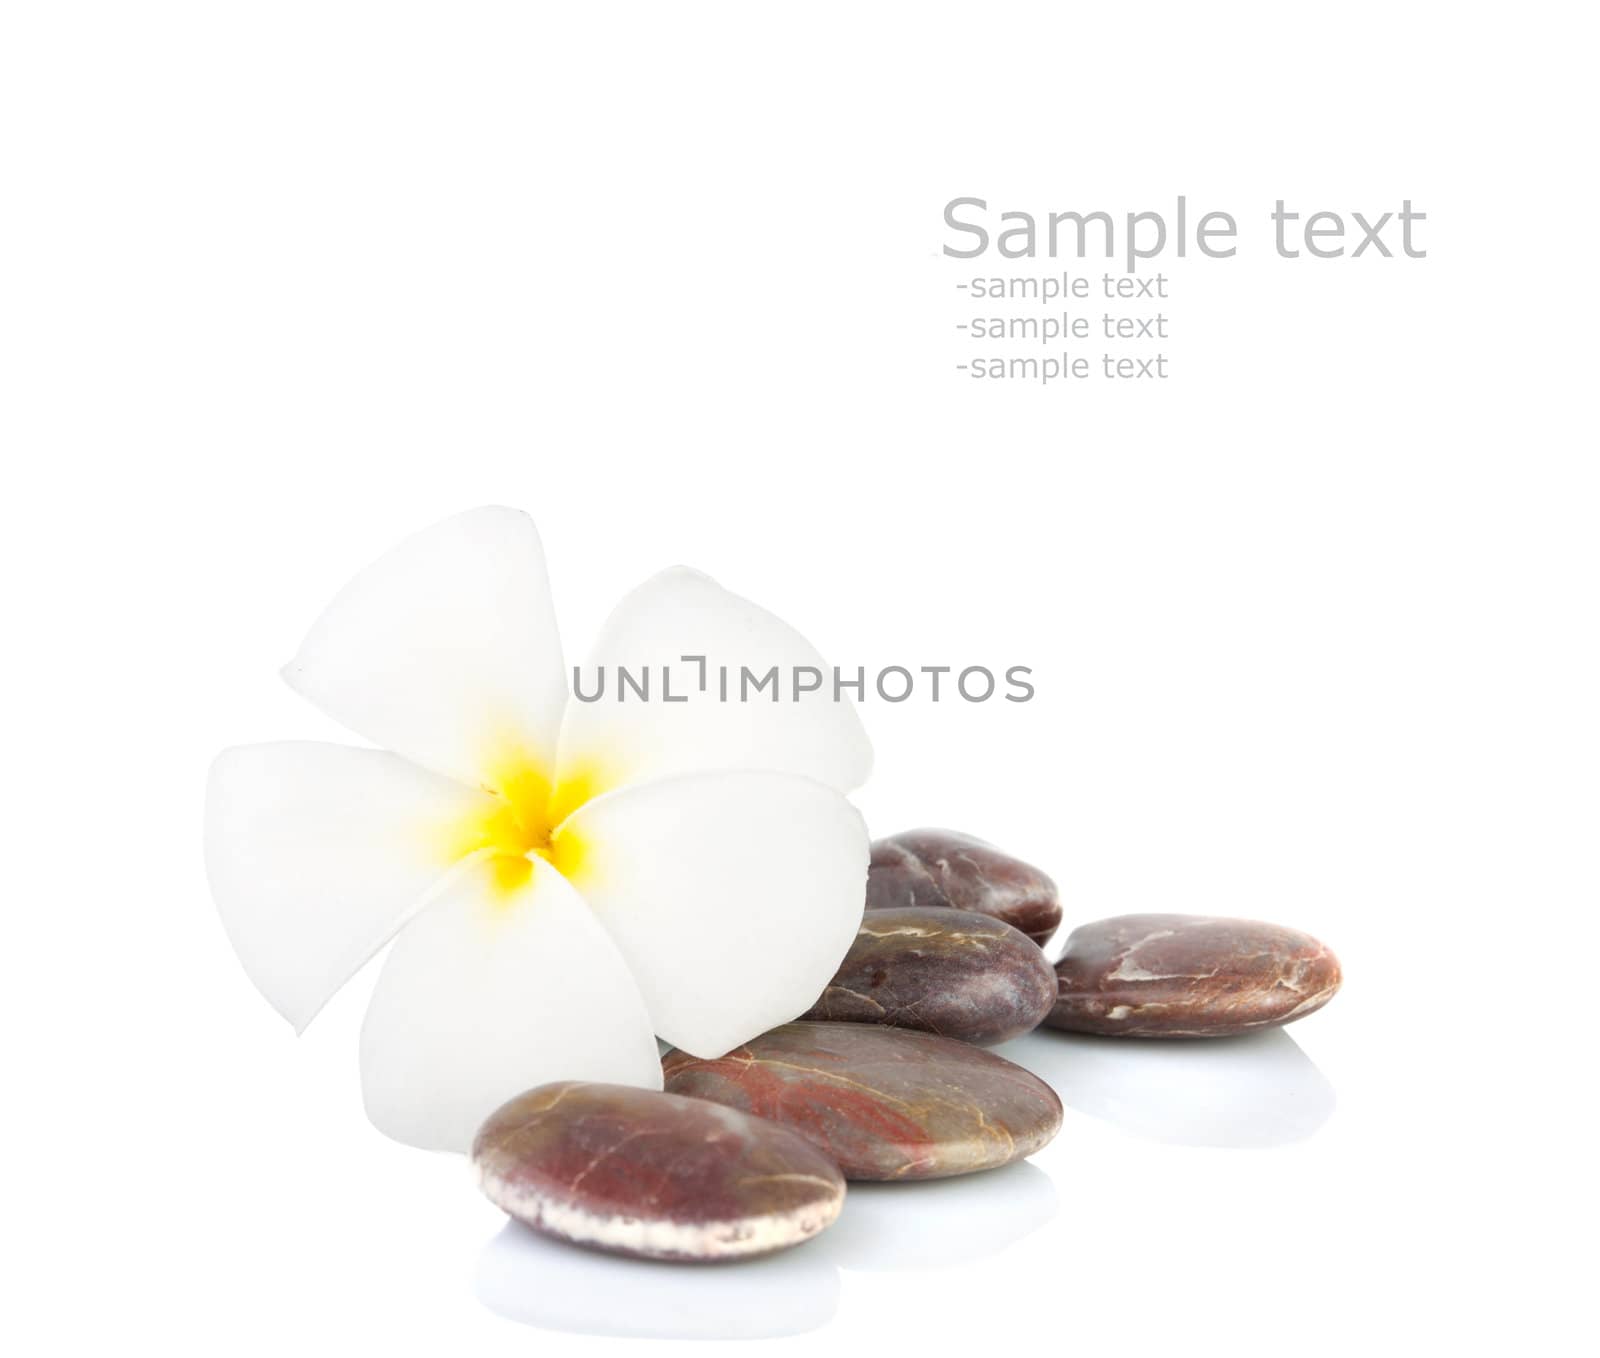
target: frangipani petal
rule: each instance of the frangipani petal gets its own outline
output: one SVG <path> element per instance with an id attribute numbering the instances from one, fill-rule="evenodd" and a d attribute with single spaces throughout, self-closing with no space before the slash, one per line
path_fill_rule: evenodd
<path id="1" fill-rule="evenodd" d="M 334 992 L 387 941 L 463 854 L 473 846 L 457 828 L 483 822 L 499 803 L 488 794 L 444 778 L 388 753 L 309 741 L 236 747 L 220 754 L 212 766 L 207 792 L 205 846 L 209 882 L 225 928 L 251 980 L 282 1015 L 301 1030 Z"/>
<path id="2" fill-rule="evenodd" d="M 559 783 L 563 788 L 604 789 L 676 774 L 726 770 L 772 770 L 805 776 L 845 792 L 863 783 L 872 765 L 872 749 L 850 700 L 835 701 L 832 672 L 809 642 L 783 621 L 697 572 L 677 567 L 650 579 L 623 599 L 608 620 L 579 679 L 577 699 L 569 704 L 562 730 Z M 740 701 L 742 668 L 759 680 L 775 670 L 772 684 Z M 625 668 L 635 679 L 648 671 L 649 699 L 643 701 L 618 671 Z M 797 672 L 802 688 L 820 680 L 818 690 L 795 695 Z M 595 693 L 604 676 L 604 692 L 596 701 L 582 701 Z M 727 696 L 721 690 L 724 669 L 730 685 Z"/>
<path id="3" fill-rule="evenodd" d="M 616 942 L 643 992 L 656 1033 L 695 1056 L 714 1057 L 810 1008 L 835 973 L 862 919 L 869 848 L 863 818 L 841 795 L 813 780 L 778 773 L 739 772 L 682 776 L 611 792 L 578 809 L 562 831 L 580 846 L 571 864 L 572 880 Z"/>
<path id="4" fill-rule="evenodd" d="M 529 1088 L 565 1078 L 661 1088 L 659 1054 L 642 998 L 619 952 L 571 886 L 546 862 L 502 859 L 476 862 L 402 932 L 385 962 L 361 1034 L 361 1069 L 366 1109 L 375 1126 L 398 1141 L 430 1149 L 467 1151 L 479 1124 L 501 1104 Z"/>
<path id="5" fill-rule="evenodd" d="M 290 685 L 331 716 L 369 740 L 461 781 L 515 794 L 507 781 L 551 773 L 567 684 L 542 548 L 531 518 L 518 510 L 490 507 L 459 514 L 411 537 L 360 573 L 334 598 L 283 673 Z"/>

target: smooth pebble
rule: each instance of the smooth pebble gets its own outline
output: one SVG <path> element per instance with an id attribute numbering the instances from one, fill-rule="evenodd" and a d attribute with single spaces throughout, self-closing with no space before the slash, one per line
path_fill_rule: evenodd
<path id="1" fill-rule="evenodd" d="M 1336 956 L 1315 938 L 1287 927 L 1241 919 L 1177 914 L 1137 914 L 1102 920 L 1075 928 L 1056 967 L 1058 998 L 1045 1023 L 1069 1031 L 1119 1036 L 1193 1038 L 1231 1035 L 1289 1023 L 1316 1011 L 1331 999 L 1342 981 Z"/>
<path id="2" fill-rule="evenodd" d="M 868 874 L 866 907 L 869 911 L 908 906 L 953 908 L 993 916 L 1011 925 L 1041 945 L 1048 941 L 1061 921 L 1062 911 L 1055 883 L 1040 870 L 974 837 L 945 829 L 914 829 L 873 842 Z"/>
<path id="3" fill-rule="evenodd" d="M 1038 945 L 1019 931 L 993 917 L 954 909 L 899 907 L 867 912 L 854 943 L 829 986 L 804 1018 L 884 1024 L 930 1032 L 978 1045 L 991 1045 L 1033 1030 L 1051 1010 L 1057 995 L 1056 976 Z"/>
<path id="4" fill-rule="evenodd" d="M 505 1104 L 482 1125 L 471 1152 L 484 1193 L 511 1216 L 542 1233 L 614 1253 L 658 1259 L 709 1261 L 771 1253 L 806 1241 L 836 1220 L 846 1188 L 838 1167 L 807 1140 L 782 1127 L 716 1103 L 619 1085 L 562 1081 L 534 1089 Z"/>
<path id="5" fill-rule="evenodd" d="M 779 1123 L 805 1137 L 835 1161 L 848 1179 L 901 1180 L 938 1178 L 997 1167 L 1033 1154 L 1052 1139 L 1062 1123 L 1062 1105 L 1051 1087 L 1021 1067 L 974 1046 L 928 1033 L 871 1024 L 800 1021 L 781 1026 L 718 1059 L 702 1059 L 674 1050 L 662 1058 L 668 1091 L 715 1101 Z"/>

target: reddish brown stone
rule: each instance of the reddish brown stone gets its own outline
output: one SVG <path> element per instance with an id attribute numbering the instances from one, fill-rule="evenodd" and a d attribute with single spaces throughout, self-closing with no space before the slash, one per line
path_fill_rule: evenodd
<path id="1" fill-rule="evenodd" d="M 795 1022 L 774 1030 L 714 1061 L 670 1051 L 663 1059 L 667 1090 L 713 1101 L 778 1122 L 808 1138 L 838 1164 L 848 1179 L 899 1180 L 939 1178 L 996 1167 L 1032 1154 L 1051 1140 L 1062 1122 L 1062 1105 L 1053 1091 L 1033 1074 L 991 1053 L 933 1034 L 868 1024 Z"/>
<path id="2" fill-rule="evenodd" d="M 1333 996 L 1342 980 L 1338 960 L 1322 943 L 1296 930 L 1247 920 L 1173 914 L 1142 914 L 1102 920 L 1075 929 L 1057 966 L 1058 999 L 1046 1023 L 1061 1029 L 1107 1035 L 1177 1038 L 1223 1036 L 1289 1023 L 1317 1010 Z"/>
<path id="3" fill-rule="evenodd" d="M 1019 931 L 991 916 L 940 908 L 898 907 L 868 912 L 838 972 L 819 1000 L 803 1018 L 874 1023 L 916 1029 L 979 1045 L 991 1045 L 1033 1030 L 1049 1012 L 1056 998 L 1056 976 L 1039 947 Z"/>
<path id="4" fill-rule="evenodd" d="M 837 1167 L 808 1141 L 779 1126 L 714 1103 L 618 1085 L 559 1082 L 527 1092 L 498 1109 L 481 1127 L 471 1152 L 485 1194 L 510 1215 L 542 1233 L 615 1253 L 662 1259 L 711 1260 L 763 1254 L 800 1243 L 832 1223 L 841 1208 L 846 1187 Z"/>
<path id="5" fill-rule="evenodd" d="M 976 838 L 948 830 L 919 828 L 873 842 L 867 885 L 867 910 L 912 906 L 953 908 L 993 916 L 1011 925 L 1041 945 L 1048 941 L 1063 917 L 1055 884 L 1046 874 Z"/>

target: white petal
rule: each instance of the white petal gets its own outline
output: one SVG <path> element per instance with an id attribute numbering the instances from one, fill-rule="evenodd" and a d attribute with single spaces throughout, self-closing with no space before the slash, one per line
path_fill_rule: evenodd
<path id="1" fill-rule="evenodd" d="M 518 510 L 485 507 L 458 515 L 411 537 L 356 576 L 332 601 L 283 673 L 290 685 L 330 715 L 371 741 L 464 782 L 501 788 L 506 768 L 552 770 L 566 680 L 541 543 L 531 520 Z"/>
<path id="2" fill-rule="evenodd" d="M 846 792 L 864 782 L 872 764 L 872 749 L 848 695 L 835 702 L 834 673 L 805 638 L 783 621 L 697 572 L 678 567 L 654 577 L 628 595 L 613 612 L 580 676 L 579 695 L 593 695 L 604 675 L 604 694 L 597 702 L 572 701 L 568 707 L 561 738 L 561 783 L 607 787 L 682 773 L 743 769 L 767 769 L 800 774 Z M 648 670 L 648 702 L 620 680 L 619 667 L 637 678 Z M 821 688 L 795 697 L 796 674 L 803 689 L 820 674 Z M 752 685 L 776 669 L 776 683 L 757 692 Z M 741 702 L 741 680 L 745 668 L 754 679 Z"/>
<path id="3" fill-rule="evenodd" d="M 509 891 L 496 881 L 496 863 L 476 863 L 438 900 L 409 924 L 386 959 L 363 1026 L 360 1045 L 363 1088 L 368 1115 L 379 1129 L 399 1141 L 427 1148 L 467 1151 L 480 1123 L 505 1101 L 537 1085 L 566 1078 L 661 1088 L 658 1051 L 641 996 L 616 948 L 571 886 L 548 863 L 536 862 L 526 883 Z"/>
<path id="4" fill-rule="evenodd" d="M 387 941 L 467 848 L 460 829 L 482 819 L 499 804 L 491 796 L 417 767 L 390 753 L 311 742 L 288 742 L 231 748 L 213 763 L 207 791 L 205 847 L 209 880 L 224 926 L 249 976 L 270 1002 L 299 1030 L 304 1027 L 332 994 Z"/>
<path id="5" fill-rule="evenodd" d="M 862 920 L 869 845 L 861 815 L 838 793 L 813 781 L 784 774 L 743 772 L 684 776 L 614 791 L 578 809 L 564 829 L 580 846 L 573 880 L 627 958 L 659 1036 L 696 1056 L 714 1057 L 810 1008 L 835 973 Z"/>

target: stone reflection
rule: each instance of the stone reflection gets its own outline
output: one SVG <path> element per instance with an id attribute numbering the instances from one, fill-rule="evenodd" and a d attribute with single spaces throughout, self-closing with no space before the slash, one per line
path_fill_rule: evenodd
<path id="1" fill-rule="evenodd" d="M 847 1271 L 867 1271 L 935 1268 L 974 1261 L 998 1252 L 1047 1224 L 1060 1210 L 1059 1194 L 1050 1176 L 1032 1163 L 1018 1162 L 1002 1168 L 945 1179 L 898 1183 L 850 1183 L 844 1210 L 837 1222 L 805 1249 L 818 1251 Z"/>
<path id="2" fill-rule="evenodd" d="M 833 1261 L 819 1253 L 819 1241 L 763 1258 L 716 1264 L 675 1264 L 611 1256 L 546 1239 L 516 1222 L 510 1222 L 487 1243 L 479 1259 L 473 1287 L 481 1303 L 506 1319 L 548 1330 L 601 1336 L 682 1339 L 757 1339 L 801 1334 L 826 1324 L 838 1312 L 840 1277 Z"/>
<path id="3" fill-rule="evenodd" d="M 1135 1134 L 1166 1143 L 1192 1146 L 1256 1148 L 1285 1144 L 1307 1138 L 1326 1122 L 1337 1103 L 1333 1088 L 1287 1032 L 1277 1028 L 1241 1036 L 1192 1041 L 1099 1037 L 1043 1029 L 993 1049 L 1048 1081 L 1068 1108 L 1103 1120 Z"/>
<path id="4" fill-rule="evenodd" d="M 487 1243 L 478 1261 L 474 1291 L 484 1306 L 507 1319 L 548 1330 L 601 1336 L 691 1339 L 753 1339 L 796 1335 L 820 1328 L 836 1315 L 840 1299 L 840 1270 L 873 1271 L 947 1267 L 995 1254 L 1047 1224 L 1060 1210 L 1059 1194 L 1050 1176 L 1033 1164 L 1021 1162 L 992 1171 L 918 1183 L 852 1183 L 841 1219 L 814 1240 L 789 1251 L 757 1259 L 710 1265 L 672 1264 L 611 1256 L 547 1239 L 512 1221 Z"/>

